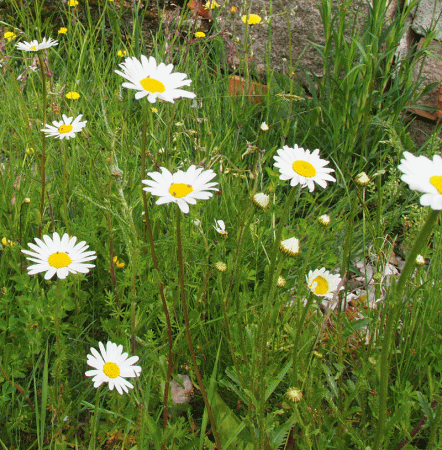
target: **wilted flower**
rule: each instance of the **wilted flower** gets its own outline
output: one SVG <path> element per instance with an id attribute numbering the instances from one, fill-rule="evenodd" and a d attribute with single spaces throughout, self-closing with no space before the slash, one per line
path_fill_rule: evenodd
<path id="1" fill-rule="evenodd" d="M 367 186 L 371 181 L 371 180 L 365 172 L 362 172 L 356 176 L 355 181 L 358 185 L 363 186 Z"/>
<path id="2" fill-rule="evenodd" d="M 294 387 L 290 388 L 289 388 L 286 393 L 286 398 L 290 401 L 296 403 L 301 401 L 303 397 L 302 391 L 296 388 L 292 388 Z"/>
<path id="3" fill-rule="evenodd" d="M 290 256 L 295 256 L 299 254 L 300 250 L 299 241 L 297 238 L 293 237 L 288 239 L 287 239 L 280 242 L 280 250 Z"/>
<path id="4" fill-rule="evenodd" d="M 258 193 L 254 195 L 253 200 L 253 201 L 256 205 L 264 210 L 268 207 L 270 202 L 270 196 L 263 193 Z"/>

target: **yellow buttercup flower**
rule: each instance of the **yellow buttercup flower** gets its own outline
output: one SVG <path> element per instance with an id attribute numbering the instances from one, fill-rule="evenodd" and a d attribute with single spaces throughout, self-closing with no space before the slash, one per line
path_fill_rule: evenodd
<path id="1" fill-rule="evenodd" d="M 205 4 L 205 9 L 214 9 L 220 6 L 220 4 L 218 4 L 216 0 L 208 0 Z"/>
<path id="2" fill-rule="evenodd" d="M 58 34 L 63 34 L 67 33 L 67 29 L 66 27 L 62 27 L 58 30 Z"/>
<path id="3" fill-rule="evenodd" d="M 78 5 L 80 3 L 76 0 L 69 0 L 69 5 L 70 7 L 74 7 Z"/>
<path id="4" fill-rule="evenodd" d="M 114 264 L 117 268 L 123 268 L 125 267 L 125 263 L 123 261 L 119 261 L 118 258 L 118 256 L 114 256 L 113 260 Z"/>
<path id="5" fill-rule="evenodd" d="M 17 37 L 17 35 L 15 33 L 11 32 L 7 32 L 5 33 L 4 34 L 4 38 L 7 39 L 8 42 Z"/>
<path id="6" fill-rule="evenodd" d="M 125 57 L 127 55 L 127 51 L 125 50 L 119 50 L 117 53 L 117 55 L 121 57 Z"/>
<path id="7" fill-rule="evenodd" d="M 25 153 L 26 151 L 26 154 L 30 155 L 35 153 L 35 152 L 34 148 L 26 148 Z"/>
<path id="8" fill-rule="evenodd" d="M 247 23 L 249 25 L 259 24 L 260 23 L 262 19 L 259 15 L 255 14 L 251 14 L 247 15 L 243 15 L 241 18 L 241 19 L 243 23 Z"/>
<path id="9" fill-rule="evenodd" d="M 195 37 L 198 38 L 202 38 L 206 36 L 207 35 L 203 32 L 199 31 L 195 33 Z"/>
<path id="10" fill-rule="evenodd" d="M 66 93 L 66 98 L 76 100 L 80 98 L 80 94 L 74 91 L 73 91 Z"/>

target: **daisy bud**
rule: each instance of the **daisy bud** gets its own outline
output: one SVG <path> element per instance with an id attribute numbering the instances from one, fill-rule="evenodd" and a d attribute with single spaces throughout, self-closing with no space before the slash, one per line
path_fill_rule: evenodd
<path id="1" fill-rule="evenodd" d="M 290 256 L 295 256 L 299 254 L 300 250 L 299 244 L 299 240 L 297 238 L 293 237 L 288 239 L 281 241 L 280 246 L 280 250 Z"/>
<path id="2" fill-rule="evenodd" d="M 325 227 L 328 227 L 330 225 L 331 221 L 331 219 L 329 215 L 324 214 L 319 217 L 318 218 L 318 222 Z"/>
<path id="3" fill-rule="evenodd" d="M 262 122 L 261 126 L 260 127 L 261 130 L 265 132 L 269 130 L 269 128 L 267 124 L 265 123 L 267 122 Z"/>
<path id="4" fill-rule="evenodd" d="M 303 397 L 302 391 L 296 388 L 289 388 L 286 393 L 286 396 L 289 401 L 296 403 L 301 401 Z"/>
<path id="5" fill-rule="evenodd" d="M 425 265 L 425 259 L 422 255 L 418 254 L 420 255 L 417 255 L 416 260 L 416 265 L 421 266 Z"/>
<path id="6" fill-rule="evenodd" d="M 284 277 L 280 276 L 279 275 L 277 282 L 277 287 L 279 287 L 283 288 L 286 284 L 286 279 Z"/>
<path id="7" fill-rule="evenodd" d="M 270 202 L 270 196 L 263 193 L 256 193 L 253 198 L 253 202 L 259 207 L 264 210 L 268 207 Z"/>
<path id="8" fill-rule="evenodd" d="M 225 272 L 227 269 L 227 265 L 225 263 L 221 262 L 217 262 L 216 264 L 215 262 L 215 267 L 221 272 Z"/>
<path id="9" fill-rule="evenodd" d="M 371 180 L 365 172 L 362 172 L 356 176 L 355 181 L 358 185 L 363 186 L 367 186 L 371 181 Z"/>

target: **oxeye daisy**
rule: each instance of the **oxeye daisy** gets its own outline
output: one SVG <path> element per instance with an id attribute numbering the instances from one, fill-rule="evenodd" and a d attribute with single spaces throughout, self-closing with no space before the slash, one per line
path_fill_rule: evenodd
<path id="1" fill-rule="evenodd" d="M 34 40 L 30 42 L 26 42 L 16 44 L 16 48 L 23 51 L 34 51 L 34 52 L 52 47 L 58 45 L 57 41 L 50 38 L 49 39 L 43 38 L 43 40 L 40 44 L 37 40 Z"/>
<path id="2" fill-rule="evenodd" d="M 332 274 L 324 268 L 323 268 L 308 272 L 307 279 L 307 284 L 311 292 L 316 295 L 322 297 L 329 297 L 337 290 L 339 285 L 341 281 L 341 277 L 338 275 L 334 275 Z"/>
<path id="3" fill-rule="evenodd" d="M 34 251 L 22 250 L 27 256 L 28 260 L 35 263 L 27 268 L 29 276 L 46 271 L 44 278 L 47 280 L 51 279 L 56 273 L 59 279 L 65 279 L 69 273 L 81 273 L 85 274 L 89 272 L 89 269 L 96 266 L 86 262 L 96 259 L 96 251 L 86 251 L 89 247 L 84 240 L 76 245 L 77 239 L 74 235 L 71 239 L 66 232 L 61 239 L 57 232 L 54 232 L 52 238 L 45 234 L 42 239 L 35 238 L 36 245 L 28 242 L 28 246 Z"/>
<path id="4" fill-rule="evenodd" d="M 310 192 L 313 192 L 315 188 L 315 182 L 325 189 L 328 181 L 335 181 L 337 180 L 328 173 L 334 172 L 334 169 L 324 167 L 330 162 L 319 158 L 319 149 L 314 150 L 311 154 L 310 150 L 305 150 L 295 144 L 294 148 L 285 146 L 277 151 L 278 155 L 273 158 L 277 161 L 274 165 L 280 170 L 280 180 L 290 180 L 291 187 L 300 184 L 301 187 L 308 187 Z"/>
<path id="5" fill-rule="evenodd" d="M 166 66 L 163 62 L 158 65 L 154 57 L 148 57 L 141 55 L 141 61 L 134 57 L 128 57 L 123 63 L 119 64 L 123 72 L 116 70 L 115 72 L 120 75 L 128 81 L 123 83 L 121 86 L 139 91 L 135 95 L 135 99 L 140 99 L 146 96 L 150 103 L 155 103 L 157 99 L 174 103 L 174 99 L 181 97 L 192 98 L 196 96 L 193 92 L 186 91 L 178 88 L 190 85 L 191 79 L 186 79 L 187 75 L 179 72 L 172 73 L 173 67 L 172 63 Z"/>
<path id="6" fill-rule="evenodd" d="M 144 190 L 160 198 L 156 202 L 158 205 L 172 202 L 177 203 L 183 213 L 189 213 L 189 204 L 195 205 L 197 199 L 207 200 L 214 194 L 208 191 L 216 190 L 217 182 L 209 182 L 217 175 L 211 169 L 204 170 L 193 165 L 186 172 L 179 170 L 173 174 L 167 169 L 161 166 L 161 172 L 153 172 L 146 174 L 153 180 L 142 180 L 142 183 L 148 185 Z"/>
<path id="7" fill-rule="evenodd" d="M 408 152 L 404 152 L 404 158 L 398 168 L 403 173 L 401 180 L 408 184 L 410 189 L 420 192 L 424 194 L 420 198 L 421 205 L 425 206 L 429 206 L 434 210 L 442 210 L 442 158 L 438 155 L 434 155 L 432 160 L 424 156 L 415 156 Z"/>
<path id="8" fill-rule="evenodd" d="M 141 372 L 141 366 L 133 366 L 140 358 L 137 356 L 128 357 L 128 353 L 123 353 L 123 346 L 111 342 L 107 342 L 106 347 L 100 341 L 99 344 L 100 353 L 95 348 L 91 348 L 91 354 L 87 354 L 87 364 L 95 369 L 85 372 L 85 376 L 93 377 L 94 387 L 97 388 L 103 383 L 108 383 L 110 390 L 116 389 L 121 396 L 123 391 L 127 393 L 129 388 L 132 389 L 133 385 L 124 378 L 134 378 L 139 376 Z"/>
<path id="9" fill-rule="evenodd" d="M 62 114 L 63 120 L 61 121 L 54 121 L 51 123 L 55 126 L 47 125 L 45 129 L 41 129 L 41 131 L 50 136 L 60 139 L 66 138 L 68 140 L 75 137 L 77 133 L 81 131 L 84 127 L 88 121 L 81 121 L 82 116 L 81 114 L 73 120 L 73 117 L 68 117 L 64 114 Z"/>

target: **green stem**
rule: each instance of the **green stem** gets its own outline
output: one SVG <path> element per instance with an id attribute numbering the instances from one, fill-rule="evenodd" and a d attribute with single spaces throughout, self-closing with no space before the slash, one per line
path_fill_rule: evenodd
<path id="1" fill-rule="evenodd" d="M 100 385 L 97 390 L 96 395 L 96 399 L 94 409 L 94 414 L 93 418 L 92 431 L 90 440 L 89 449 L 94 450 L 96 449 L 96 444 L 97 426 L 99 415 L 99 405 L 100 395 L 102 387 L 102 385 Z"/>
<path id="2" fill-rule="evenodd" d="M 420 252 L 422 247 L 426 245 L 435 224 L 438 218 L 439 211 L 432 210 L 426 222 L 423 226 L 409 253 L 403 270 L 396 286 L 392 286 L 392 290 L 389 303 L 393 309 L 387 318 L 387 323 L 383 338 L 381 355 L 380 372 L 379 405 L 378 424 L 377 437 L 374 450 L 381 450 L 383 447 L 386 419 L 389 375 L 390 373 L 390 350 L 393 332 L 396 328 L 397 321 L 401 310 L 403 295 L 407 281 L 411 278 L 415 265 L 417 256 Z"/>
<path id="3" fill-rule="evenodd" d="M 185 332 L 189 349 L 191 356 L 192 362 L 201 392 L 203 396 L 205 404 L 211 424 L 213 433 L 215 438 L 217 450 L 221 450 L 222 446 L 219 434 L 217 430 L 214 418 L 199 369 L 196 358 L 193 346 L 187 307 L 185 295 L 184 280 L 184 267 L 182 249 L 181 226 L 180 228 L 181 214 L 177 205 L 177 241 L 178 255 L 179 277 L 180 292 L 181 296 L 183 311 L 185 322 Z"/>
<path id="4" fill-rule="evenodd" d="M 265 398 L 266 382 L 264 382 L 267 368 L 267 343 L 269 326 L 269 322 L 267 314 L 275 293 L 276 285 L 274 278 L 277 262 L 277 256 L 283 228 L 287 220 L 290 210 L 291 210 L 297 194 L 299 195 L 301 188 L 292 188 L 289 195 L 280 218 L 277 228 L 271 256 L 267 284 L 266 295 L 263 302 L 262 313 L 262 318 L 258 338 L 258 345 L 260 349 L 260 361 L 258 365 L 260 383 L 257 383 L 259 391 L 259 401 L 260 403 L 258 411 L 259 417 L 259 439 L 258 448 L 264 448 L 265 434 Z"/>
<path id="5" fill-rule="evenodd" d="M 42 233 L 44 208 L 46 185 L 46 176 L 45 172 L 46 162 L 46 154 L 45 150 L 46 146 L 46 135 L 42 131 L 42 143 L 40 175 L 41 181 L 41 193 L 40 216 L 40 223 L 38 227 L 38 237 L 41 238 Z M 43 100 L 43 128 L 47 127 L 46 126 L 47 118 L 47 96 L 46 81 L 43 61 L 40 52 L 37 52 L 42 78 Z"/>
<path id="6" fill-rule="evenodd" d="M 153 264 L 159 278 L 158 285 L 161 300 L 166 320 L 168 340 L 168 368 L 165 383 L 165 388 L 163 402 L 163 429 L 165 430 L 167 426 L 169 409 L 168 406 L 168 401 L 170 382 L 172 376 L 173 364 L 173 345 L 172 328 L 167 304 L 164 292 L 164 286 L 161 275 L 156 254 L 152 229 L 148 208 L 146 191 L 142 190 L 143 202 L 145 215 L 146 225 L 152 258 Z M 144 109 L 142 131 L 142 144 L 141 179 L 144 179 L 146 170 L 146 158 L 147 136 L 147 126 L 148 116 L 150 119 L 151 129 L 153 129 L 153 119 L 150 104 L 146 104 Z M 165 441 L 163 441 L 162 448 L 165 449 Z"/>

